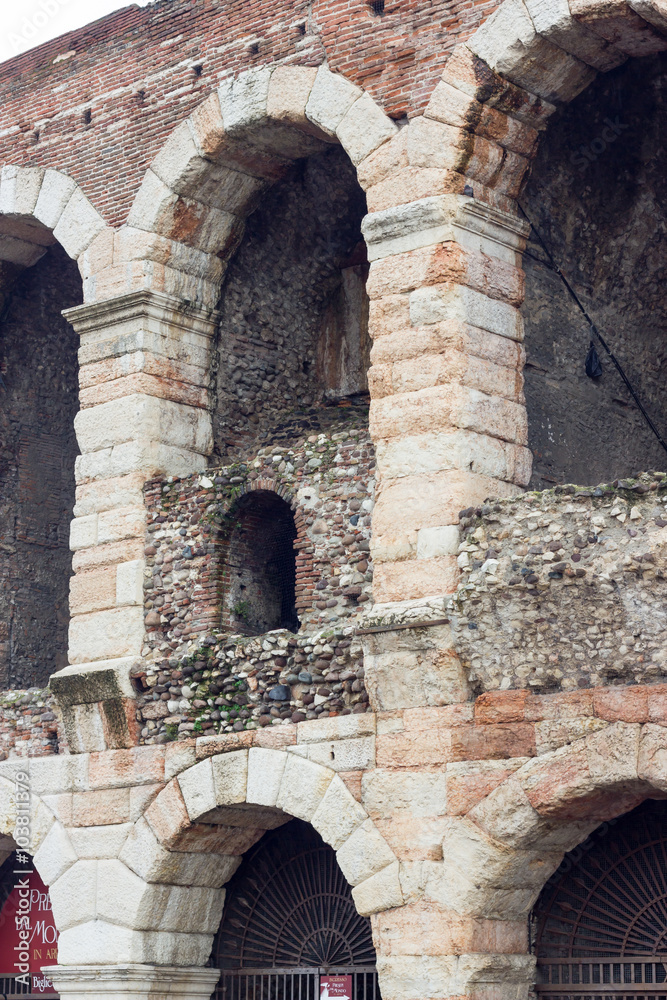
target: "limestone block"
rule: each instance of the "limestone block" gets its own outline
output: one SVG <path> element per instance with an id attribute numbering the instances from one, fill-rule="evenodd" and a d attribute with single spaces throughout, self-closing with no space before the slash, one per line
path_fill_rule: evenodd
<path id="1" fill-rule="evenodd" d="M 536 723 L 535 727 L 536 747 L 538 756 L 554 750 L 585 737 L 590 733 L 606 727 L 608 723 L 601 719 L 593 718 L 582 718 L 580 719 L 546 720 Z"/>
<path id="2" fill-rule="evenodd" d="M 112 608 L 116 605 L 116 574 L 111 566 L 78 574 L 70 578 L 70 614 L 75 615 Z"/>
<path id="3" fill-rule="evenodd" d="M 117 921 L 119 916 L 119 900 L 122 900 L 122 923 L 137 930 L 150 930 L 158 928 L 166 906 L 172 887 L 147 883 L 116 858 L 95 862 L 98 867 L 98 875 L 96 891 L 96 917 L 111 923 Z"/>
<path id="4" fill-rule="evenodd" d="M 11 165 L 4 165 L 0 173 L 0 213 L 4 216 L 32 216 L 34 211 L 44 175 L 44 170 L 36 167 L 22 167 Z"/>
<path id="5" fill-rule="evenodd" d="M 205 853 L 171 852 L 162 847 L 145 819 L 140 818 L 136 823 L 120 853 L 119 859 L 145 881 L 186 886 L 192 885 L 218 889 L 231 877 L 240 862 L 240 858 Z"/>
<path id="6" fill-rule="evenodd" d="M 93 661 L 108 660 L 114 657 L 127 657 L 140 654 L 144 635 L 143 607 L 132 607 L 118 608 L 78 615 L 71 620 L 69 632 L 69 658 L 71 664 L 81 664 Z"/>
<path id="7" fill-rule="evenodd" d="M 526 851 L 514 849 L 491 840 L 470 820 L 452 817 L 448 823 L 443 845 L 443 861 L 436 874 L 431 874 L 425 890 L 425 896 L 461 914 L 468 913 L 491 918 L 516 919 L 527 913 L 543 885 L 562 860 L 562 851 Z"/>
<path id="8" fill-rule="evenodd" d="M 34 854 L 43 842 L 54 824 L 54 814 L 49 806 L 35 796 L 32 796 L 31 802 L 30 850 Z"/>
<path id="9" fill-rule="evenodd" d="M 629 6 L 646 21 L 664 33 L 667 31 L 667 14 L 662 3 L 658 0 L 629 0 Z"/>
<path id="10" fill-rule="evenodd" d="M 599 786 L 603 784 L 608 787 L 615 785 L 621 787 L 626 784 L 636 783 L 641 727 L 637 724 L 617 722 L 601 730 L 589 735 L 585 740 L 588 769 L 592 780 Z"/>
<path id="11" fill-rule="evenodd" d="M 601 11 L 587 0 L 572 0 L 571 9 L 572 15 L 601 37 L 612 43 L 630 56 L 641 57 L 655 54 L 667 49 L 667 42 L 662 35 L 654 32 L 649 24 L 641 17 L 623 0 L 618 0 Z"/>
<path id="12" fill-rule="evenodd" d="M 436 1000 L 445 1000 L 449 997 L 457 995 L 454 973 L 458 961 L 456 956 L 398 956 L 386 957 L 378 955 L 377 966 L 381 996 L 397 1000 L 422 1000 L 426 997 Z"/>
<path id="13" fill-rule="evenodd" d="M 70 867 L 77 862 L 77 855 L 67 834 L 60 823 L 55 822 L 34 856 L 34 864 L 42 879 L 47 886 L 52 884 Z"/>
<path id="14" fill-rule="evenodd" d="M 184 477 L 208 468 L 205 454 L 148 440 L 136 440 L 76 457 L 75 467 L 76 480 L 78 484 L 94 480 L 122 476 L 139 471 L 143 473 L 146 479 L 161 476 L 173 475 L 179 477 Z M 83 412 L 91 413 L 97 407 Z M 209 417 L 205 415 L 203 423 Z"/>
<path id="15" fill-rule="evenodd" d="M 272 72 L 268 88 L 266 110 L 269 118 L 280 121 L 285 121 L 300 127 L 312 127 L 310 122 L 306 115 L 306 106 L 318 71 L 315 67 L 277 66 Z"/>
<path id="16" fill-rule="evenodd" d="M 248 776 L 248 750 L 241 750 L 217 755 L 211 759 L 215 799 L 216 805 L 228 805 L 245 802 Z"/>
<path id="17" fill-rule="evenodd" d="M 142 934 L 124 927 L 99 920 L 94 920 L 66 930 L 60 935 L 58 943 L 58 959 L 62 967 L 76 966 L 82 964 L 100 965 L 102 957 L 108 957 L 108 962 L 146 962 L 147 958 L 144 938 Z M 68 979 L 58 980 L 60 989 L 64 989 L 60 983 Z"/>
<path id="18" fill-rule="evenodd" d="M 58 928 L 61 932 L 73 926 L 95 919 L 96 911 L 95 907 L 97 886 L 97 870 L 98 862 L 94 860 L 80 860 L 70 867 L 48 887 L 53 910 L 54 919 Z M 116 915 L 118 911 L 118 903 L 116 902 Z"/>
<path id="19" fill-rule="evenodd" d="M 72 193 L 53 230 L 54 236 L 72 258 L 78 258 L 83 251 L 90 245 L 95 238 L 106 226 L 102 218 L 80 189 L 76 188 Z"/>
<path id="20" fill-rule="evenodd" d="M 192 192 L 192 183 L 200 180 L 207 166 L 196 147 L 189 127 L 187 122 L 183 122 L 172 132 L 167 141 L 150 164 L 150 169 L 163 183 L 167 187 L 176 192 L 188 194 Z"/>
<path id="21" fill-rule="evenodd" d="M 143 501 L 143 491 L 144 477 L 136 473 L 131 475 L 90 483 L 77 487 L 74 517 L 81 517 L 120 507 L 139 507 Z"/>
<path id="22" fill-rule="evenodd" d="M 145 174 L 141 186 L 138 190 L 126 221 L 129 227 L 152 232 L 161 232 L 166 220 L 171 220 L 173 208 L 178 199 L 176 193 L 149 168 Z"/>
<path id="23" fill-rule="evenodd" d="M 117 566 L 115 578 L 115 601 L 118 606 L 129 605 L 143 605 L 143 576 L 145 561 L 141 559 L 121 563 Z"/>
<path id="24" fill-rule="evenodd" d="M 322 837 L 334 850 L 338 850 L 357 828 L 361 826 L 368 817 L 364 809 L 351 794 L 340 777 L 334 776 L 320 804 L 311 818 L 311 823 Z"/>
<path id="25" fill-rule="evenodd" d="M 438 706 L 466 701 L 470 696 L 466 674 L 454 649 L 449 626 L 434 626 L 425 631 L 408 629 L 364 637 L 366 684 L 373 707 L 378 711 L 389 711 L 420 706 Z M 455 583 L 454 571 L 444 580 L 434 575 L 429 563 L 421 559 L 406 563 L 390 564 L 390 573 L 383 583 L 383 592 L 388 591 L 387 600 L 395 600 L 446 593 L 442 585 Z M 404 569 L 403 575 L 395 568 L 402 565 Z M 383 564 L 380 577 L 386 569 Z"/>
<path id="26" fill-rule="evenodd" d="M 416 289 L 410 296 L 410 320 L 414 327 L 451 320 L 455 320 L 466 323 L 502 337 L 519 342 L 523 341 L 523 324 L 521 314 L 514 306 L 489 297 L 474 289 L 454 284 L 450 285 L 434 285 Z"/>
<path id="27" fill-rule="evenodd" d="M 309 821 L 318 807 L 334 775 L 333 771 L 318 764 L 289 754 L 286 763 L 276 803 L 276 807 L 298 818 Z"/>
<path id="28" fill-rule="evenodd" d="M 523 0 L 536 30 L 540 35 L 599 71 L 606 72 L 622 64 L 628 58 L 625 53 L 587 29 L 572 17 L 567 0 Z"/>
<path id="29" fill-rule="evenodd" d="M 51 676 L 51 688 L 61 707 L 68 707 L 79 704 L 134 697 L 135 693 L 130 680 L 130 670 L 136 661 L 133 657 L 104 660 L 96 663 L 71 664 Z M 88 761 L 86 757 L 84 774 L 87 778 Z M 78 784 L 71 786 L 78 788 Z"/>
<path id="30" fill-rule="evenodd" d="M 105 544 L 120 541 L 127 538 L 145 537 L 146 515 L 144 505 L 119 508 L 109 511 L 104 511 L 97 515 L 97 544 Z"/>
<path id="31" fill-rule="evenodd" d="M 94 860 L 99 859 L 108 859 L 117 857 L 133 827 L 132 823 L 120 823 L 106 826 L 73 827 L 68 831 L 73 848 L 80 859 Z"/>
<path id="32" fill-rule="evenodd" d="M 667 790 L 667 729 L 661 725 L 647 724 L 642 727 L 639 747 L 638 766 L 638 778 L 649 783 L 653 789 Z"/>
<path id="33" fill-rule="evenodd" d="M 381 145 L 357 166 L 357 174 L 360 184 L 365 190 L 385 180 L 392 174 L 408 166 L 407 151 L 407 136 L 406 129 L 401 129 L 387 142 Z"/>
<path id="34" fill-rule="evenodd" d="M 364 916 L 402 906 L 404 901 L 399 878 L 399 862 L 395 861 L 373 875 L 357 884 L 352 890 L 352 896 L 358 912 Z"/>
<path id="35" fill-rule="evenodd" d="M 80 754 L 104 750 L 107 746 L 102 718 L 99 705 L 93 704 L 77 704 L 66 710 L 63 716 L 63 725 L 66 738 L 71 751 L 76 754 Z"/>
<path id="36" fill-rule="evenodd" d="M 375 735 L 376 721 L 374 715 L 357 715 L 340 716 L 333 718 L 322 718 L 298 724 L 297 729 L 297 744 L 324 742 L 332 740 L 341 740 Z"/>
<path id="37" fill-rule="evenodd" d="M 482 434 L 478 434 L 467 431 L 455 431 L 448 433 L 405 434 L 389 441 L 377 439 L 377 450 L 378 464 L 386 478 L 406 477 L 413 475 L 442 473 L 446 470 L 467 469 L 487 480 L 494 479 L 523 486 L 529 483 L 531 468 L 531 456 L 528 448 Z M 498 495 L 497 489 L 490 495 Z"/>
<path id="38" fill-rule="evenodd" d="M 362 777 L 362 804 L 373 820 L 388 819 L 397 811 L 405 811 L 408 815 L 418 818 L 444 815 L 447 810 L 446 775 L 440 772 L 409 772 L 380 768 L 365 773 Z"/>
<path id="39" fill-rule="evenodd" d="M 287 760 L 287 755 L 273 750 L 254 747 L 248 751 L 247 794 L 247 802 L 264 806 L 275 806 L 277 800 L 284 771 Z"/>
<path id="40" fill-rule="evenodd" d="M 91 514 L 83 517 L 75 517 L 70 524 L 70 550 L 75 551 L 82 548 L 86 548 L 97 544 L 97 514 Z"/>
<path id="41" fill-rule="evenodd" d="M 165 756 L 165 780 L 168 781 L 177 774 L 196 763 L 196 759 L 194 741 L 184 742 L 179 742 L 168 744 Z"/>
<path id="42" fill-rule="evenodd" d="M 375 874 L 383 868 L 395 861 L 395 856 L 370 819 L 367 819 L 353 832 L 336 852 L 337 861 L 347 880 L 352 885 L 356 885 Z"/>
<path id="43" fill-rule="evenodd" d="M 218 90 L 223 123 L 226 132 L 230 135 L 264 123 L 267 117 L 267 102 L 271 68 L 264 68 L 242 72 L 237 77 L 225 80 Z"/>
<path id="44" fill-rule="evenodd" d="M 392 138 L 398 129 L 394 122 L 389 119 L 370 96 L 364 93 L 346 112 L 336 128 L 337 137 L 355 165 L 359 163 L 382 144 Z"/>
<path id="45" fill-rule="evenodd" d="M 538 35 L 528 12 L 522 0 L 510 0 L 509 4 L 504 4 L 478 29 L 467 43 L 472 52 L 487 63 L 495 72 L 506 77 L 516 84 L 550 101 L 570 101 L 595 78 L 595 70 Z"/>
<path id="46" fill-rule="evenodd" d="M 421 528 L 417 534 L 417 559 L 428 559 L 457 553 L 460 537 L 458 528 L 455 524 L 435 527 Z"/>
<path id="47" fill-rule="evenodd" d="M 307 118 L 331 137 L 336 137 L 336 130 L 352 104 L 362 96 L 362 90 L 347 80 L 342 76 L 332 73 L 324 64 L 319 67 L 306 107 Z"/>
<path id="48" fill-rule="evenodd" d="M 45 226 L 53 230 L 56 226 L 66 206 L 76 187 L 75 181 L 65 174 L 49 168 L 45 171 L 33 213 L 35 218 Z"/>
<path id="49" fill-rule="evenodd" d="M 217 804 L 211 760 L 207 759 L 182 772 L 176 780 L 180 787 L 189 816 L 193 822 L 203 814 L 215 808 Z"/>
<path id="50" fill-rule="evenodd" d="M 88 765 L 89 759 L 87 755 L 58 755 L 53 757 L 41 758 L 31 758 L 30 763 L 30 780 L 31 790 L 36 796 L 47 792 L 52 794 L 74 790 L 84 790 L 88 783 Z"/>
<path id="51" fill-rule="evenodd" d="M 158 930 L 165 931 L 190 933 L 193 929 L 205 934 L 213 934 L 217 931 L 220 921 L 225 894 L 225 890 L 200 887 L 169 887 L 166 904 L 158 925 Z M 196 922 L 193 922 L 193 914 L 196 914 Z"/>
<path id="52" fill-rule="evenodd" d="M 205 455 L 212 448 L 210 415 L 200 409 L 138 393 L 124 398 L 107 402 L 79 412 L 75 418 L 75 428 L 79 445 L 83 453 L 87 453 L 114 447 L 125 442 L 140 441 L 160 442 L 180 449 L 188 449 Z"/>
<path id="53" fill-rule="evenodd" d="M 369 736 L 360 738 L 345 739 L 308 745 L 307 752 L 308 759 L 337 771 L 363 770 L 375 765 L 375 736 Z"/>

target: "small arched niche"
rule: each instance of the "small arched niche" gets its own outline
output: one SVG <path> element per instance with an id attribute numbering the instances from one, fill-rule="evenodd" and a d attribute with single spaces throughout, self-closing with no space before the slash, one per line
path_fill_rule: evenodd
<path id="1" fill-rule="evenodd" d="M 581 844 L 566 855 L 562 863 L 542 891 L 533 912 L 532 931 L 533 945 L 537 958 L 537 994 L 544 998 L 558 996 L 563 1000 L 584 994 L 607 997 L 639 994 L 647 998 L 667 993 L 667 802 L 649 800 L 618 819 L 605 822 Z"/>
<path id="2" fill-rule="evenodd" d="M 275 629 L 287 629 L 295 633 L 299 627 L 296 605 L 296 564 L 294 543 L 298 535 L 291 506 L 277 494 L 268 490 L 257 490 L 245 495 L 231 511 L 224 575 L 223 600 L 223 626 L 249 635 L 262 634 Z"/>
<path id="3" fill-rule="evenodd" d="M 350 1000 L 374 1000 L 379 997 L 370 920 L 357 912 L 347 881 L 337 863 L 335 852 L 308 823 L 295 819 L 277 829 L 267 832 L 246 856 L 228 887 L 222 920 L 214 942 L 212 961 L 222 972 L 213 1000 L 248 1000 L 259 997 L 280 997 L 284 1000 L 315 1000 L 319 997 L 346 997 Z"/>

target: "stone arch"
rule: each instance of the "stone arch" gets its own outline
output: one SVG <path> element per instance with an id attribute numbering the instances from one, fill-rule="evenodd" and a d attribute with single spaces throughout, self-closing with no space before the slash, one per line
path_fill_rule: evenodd
<path id="1" fill-rule="evenodd" d="M 257 491 L 273 494 L 284 502 L 292 512 L 297 536 L 294 541 L 296 580 L 295 608 L 297 613 L 310 606 L 313 599 L 315 582 L 312 552 L 307 533 L 308 522 L 299 506 L 297 499 L 285 485 L 273 479 L 259 479 L 252 481 L 248 481 L 241 486 L 238 494 L 225 510 L 226 516 L 232 516 L 242 499 Z M 222 580 L 223 624 L 232 624 L 231 619 L 227 622 L 224 605 L 226 588 L 229 582 L 226 568 L 229 551 L 230 532 L 223 530 L 222 547 L 220 561 Z"/>
<path id="2" fill-rule="evenodd" d="M 70 900 L 70 909 L 61 916 L 60 965 L 100 964 L 100 955 L 114 955 L 113 960 L 203 967 L 208 959 L 224 902 L 224 886 L 239 865 L 241 855 L 267 830 L 294 816 L 310 823 L 337 853 L 338 863 L 350 884 L 357 909 L 363 916 L 403 904 L 396 856 L 335 771 L 290 752 L 256 747 L 211 755 L 174 776 L 131 827 L 118 828 L 119 843 L 109 861 L 79 860 L 54 882 L 53 894 Z"/>
<path id="3" fill-rule="evenodd" d="M 318 68 L 272 65 L 228 79 L 174 131 L 150 165 L 119 237 L 120 258 L 127 262 L 147 258 L 165 267 L 166 289 L 173 292 L 187 288 L 207 305 L 216 304 L 220 279 L 242 236 L 244 220 L 263 191 L 281 177 L 295 160 L 325 149 L 328 143 L 340 143 L 357 167 L 399 130 L 367 93 L 323 65 Z"/>
<path id="4" fill-rule="evenodd" d="M 108 226 L 72 177 L 58 170 L 50 168 L 28 167 L 8 164 L 1 167 L 0 174 L 0 260 L 21 268 L 34 265 L 52 244 L 59 243 L 70 257 L 78 261 L 93 242 Z M 86 278 L 85 269 L 81 263 L 82 276 Z"/>

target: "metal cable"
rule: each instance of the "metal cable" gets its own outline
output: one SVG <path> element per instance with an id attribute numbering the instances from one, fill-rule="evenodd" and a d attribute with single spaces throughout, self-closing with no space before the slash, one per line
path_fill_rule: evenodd
<path id="1" fill-rule="evenodd" d="M 667 452 L 667 444 L 644 407 L 623 368 L 598 330 L 588 312 L 560 267 L 554 259 L 539 231 L 529 217 L 521 204 L 518 205 L 519 209 L 530 226 L 549 261 L 549 265 L 559 277 L 589 325 L 591 332 L 597 339 L 612 362 L 646 422 L 664 450 Z"/>

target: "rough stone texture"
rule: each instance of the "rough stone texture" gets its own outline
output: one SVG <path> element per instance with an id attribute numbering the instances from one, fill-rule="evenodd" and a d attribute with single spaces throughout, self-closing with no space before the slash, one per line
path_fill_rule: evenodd
<path id="1" fill-rule="evenodd" d="M 31 269 L 4 285 L 0 364 L 0 618 L 0 684 L 5 688 L 23 688 L 46 683 L 51 673 L 67 664 L 68 588 L 70 574 L 69 527 L 74 501 L 74 463 L 78 450 L 72 422 L 77 411 L 77 337 L 60 315 L 60 310 L 81 302 L 81 284 L 76 267 L 57 246 L 53 248 Z"/>
<path id="2" fill-rule="evenodd" d="M 667 677 L 665 659 L 666 627 L 664 612 L 667 476 L 659 473 L 591 489 L 565 487 L 465 511 L 461 521 L 464 529 L 459 558 L 463 578 L 450 608 L 453 644 L 462 657 L 475 692 L 497 688 L 527 687 L 537 691 L 564 690 L 630 683 L 654 683 Z"/>
<path id="3" fill-rule="evenodd" d="M 348 157 L 338 147 L 295 164 L 290 175 L 271 190 L 248 220 L 245 236 L 228 271 L 222 294 L 214 418 L 214 461 L 228 461 L 248 453 L 255 443 L 273 442 L 284 436 L 284 428 L 314 405 L 366 392 L 368 357 L 367 303 L 364 288 L 366 266 L 360 227 L 366 204 Z"/>
<path id="4" fill-rule="evenodd" d="M 664 255 L 665 155 L 661 138 L 667 118 L 665 95 L 666 56 L 661 55 L 639 61 L 631 61 L 603 76 L 555 117 L 542 141 L 521 203 L 556 261 L 583 300 L 594 321 L 625 370 L 641 400 L 663 435 L 667 426 L 667 409 L 664 398 L 665 360 L 661 331 L 665 321 L 661 274 Z M 526 297 L 523 309 L 527 358 L 525 373 L 530 445 L 534 456 L 532 483 L 539 489 L 556 482 L 599 482 L 664 465 L 664 453 L 602 348 L 597 344 L 604 374 L 594 381 L 585 375 L 584 364 L 591 338 L 588 326 L 558 277 L 544 262 L 545 254 L 534 236 L 525 259 Z"/>

